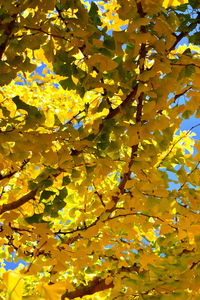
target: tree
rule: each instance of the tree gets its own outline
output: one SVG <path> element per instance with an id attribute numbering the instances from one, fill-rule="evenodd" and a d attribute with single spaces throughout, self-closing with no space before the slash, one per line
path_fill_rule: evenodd
<path id="1" fill-rule="evenodd" d="M 199 299 L 200 261 L 200 152 L 200 143 L 193 132 L 194 126 L 186 131 L 180 131 L 181 121 L 193 115 L 200 117 L 199 90 L 200 76 L 199 41 L 200 5 L 198 0 L 121 0 L 99 1 L 69 0 L 10 0 L 0 0 L 0 27 L 1 31 L 0 46 L 0 111 L 1 117 L 0 144 L 0 215 L 0 252 L 1 264 L 0 299 L 54 299 L 130 299 Z M 6 261 L 24 262 L 14 270 L 7 270 Z M 34 69 L 43 62 L 42 73 Z"/>

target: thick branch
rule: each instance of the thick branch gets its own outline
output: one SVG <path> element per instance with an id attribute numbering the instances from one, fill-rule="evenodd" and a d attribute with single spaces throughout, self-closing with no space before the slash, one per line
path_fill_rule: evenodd
<path id="1" fill-rule="evenodd" d="M 136 96 L 138 88 L 138 83 L 126 98 L 119 106 L 114 109 L 110 108 L 108 115 L 103 119 L 105 120 L 112 119 L 126 107 L 131 101 Z M 104 123 L 102 122 L 99 127 L 98 135 L 99 134 L 102 130 L 104 126 Z"/>
<path id="2" fill-rule="evenodd" d="M 79 297 L 81 298 L 86 295 L 91 295 L 97 292 L 99 292 L 114 287 L 114 285 L 113 281 L 107 285 L 106 286 L 105 279 L 101 279 L 100 277 L 96 277 L 94 280 L 89 283 L 90 284 L 86 286 L 82 286 L 74 291 L 70 292 L 67 291 L 66 293 L 62 295 L 61 300 L 64 300 L 65 298 L 72 299 Z"/>
<path id="3" fill-rule="evenodd" d="M 175 38 L 176 36 L 176 40 L 172 46 L 170 47 L 169 52 L 170 52 L 175 49 L 175 48 L 177 45 L 181 40 L 183 38 L 189 33 L 184 31 L 182 32 L 178 35 L 176 35 L 174 34 Z"/>
<path id="4" fill-rule="evenodd" d="M 14 170 L 16 171 L 12 171 L 5 175 L 0 174 L 0 181 L 7 178 L 8 179 L 12 177 L 12 176 L 18 172 L 18 170 Z"/>
<path id="5" fill-rule="evenodd" d="M 123 175 L 120 182 L 119 187 L 120 190 L 123 195 L 126 183 L 130 178 L 131 172 L 130 170 L 138 151 L 139 144 L 135 144 L 137 145 L 133 145 L 131 151 L 131 158 L 129 162 L 128 168 L 128 172 Z M 144 93 L 141 93 L 138 98 L 135 122 L 137 123 L 141 122 L 142 116 L 143 103 Z M 146 44 L 142 43 L 141 46 L 139 56 L 139 61 L 142 60 L 144 60 L 146 56 Z M 142 19 L 145 15 L 145 12 L 143 11 L 142 4 L 141 2 L 136 2 L 138 14 L 139 14 Z M 141 75 L 144 71 L 144 61 L 140 67 L 140 73 Z M 140 29 L 142 33 L 146 33 L 146 27 L 142 25 Z M 137 93 L 137 88 L 136 91 Z"/>
<path id="6" fill-rule="evenodd" d="M 128 168 L 128 172 L 124 174 L 120 181 L 119 188 L 122 194 L 124 193 L 124 191 L 126 183 L 130 178 L 131 172 L 130 170 L 138 151 L 139 144 L 135 144 L 137 145 L 133 145 L 131 151 L 131 158 L 129 162 Z M 144 93 L 141 93 L 139 97 L 138 98 L 137 108 L 136 113 L 136 120 L 135 118 L 136 123 L 137 123 L 141 122 L 142 116 L 143 101 Z M 142 55 L 141 56 L 145 55 L 146 53 L 145 49 L 143 49 L 143 45 L 142 44 L 141 51 Z"/>
<path id="7" fill-rule="evenodd" d="M 125 108 L 136 95 L 138 88 L 138 84 L 137 84 L 134 89 L 118 107 L 114 109 L 110 109 L 109 113 L 105 118 L 105 120 L 113 118 L 123 109 Z"/>
<path id="8" fill-rule="evenodd" d="M 13 202 L 5 204 L 3 204 L 0 210 L 0 215 L 7 211 L 10 211 L 20 207 L 21 206 L 27 202 L 35 197 L 37 192 L 37 188 L 36 190 L 33 190 L 28 193 L 27 194 L 23 196 L 19 199 Z"/>
<path id="9" fill-rule="evenodd" d="M 136 1 L 137 9 L 138 13 L 140 16 L 142 18 L 146 16 L 146 14 L 143 10 L 141 1 L 139 2 Z"/>
<path id="10" fill-rule="evenodd" d="M 176 40 L 172 46 L 170 47 L 169 52 L 173 50 L 174 50 L 177 45 L 184 37 L 188 36 L 191 31 L 191 26 L 192 28 L 194 24 L 197 25 L 200 23 L 200 13 L 198 12 L 197 16 L 191 23 L 188 27 L 187 29 L 189 30 L 180 32 L 180 34 L 176 35 L 174 33 L 174 35 L 176 38 Z"/>
<path id="11" fill-rule="evenodd" d="M 105 281 L 107 280 L 103 279 L 99 278 L 101 277 L 95 277 L 92 281 L 91 280 L 87 286 L 81 286 L 74 291 L 69 292 L 67 291 L 62 295 L 61 300 L 63 300 L 66 298 L 70 299 L 74 299 L 78 297 L 82 298 L 82 297 L 87 295 L 91 295 L 97 292 L 103 291 L 110 288 L 114 288 L 114 282 L 112 281 L 107 285 Z M 130 267 L 123 267 L 119 269 L 116 273 L 129 272 L 127 273 L 131 272 L 136 271 L 134 272 L 139 272 L 140 267 L 135 265 L 134 265 Z M 111 276 L 115 275 L 114 274 L 114 272 L 110 272 Z"/>

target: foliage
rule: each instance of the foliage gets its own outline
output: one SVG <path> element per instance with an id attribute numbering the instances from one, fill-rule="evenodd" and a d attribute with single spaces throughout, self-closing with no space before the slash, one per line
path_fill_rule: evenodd
<path id="1" fill-rule="evenodd" d="M 185 131 L 179 130 L 181 122 L 193 115 L 200 117 L 199 84 L 200 80 L 199 39 L 199 0 L 115 0 L 86 2 L 82 0 L 0 0 L 0 85 L 0 112 L 1 116 L 0 145 L 0 247 L 1 269 L 0 267 L 0 299 L 54 299 L 132 299 L 199 299 L 200 261 L 200 143 L 193 132 L 194 127 Z M 7 270 L 6 263 L 23 261 L 15 270 Z M 42 62 L 44 67 L 42 74 L 34 71 Z M 188 44 L 183 44 L 184 38 L 188 38 Z"/>

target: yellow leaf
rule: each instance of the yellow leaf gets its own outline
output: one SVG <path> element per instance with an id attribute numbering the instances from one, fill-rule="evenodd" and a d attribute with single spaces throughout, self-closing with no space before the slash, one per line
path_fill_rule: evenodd
<path id="1" fill-rule="evenodd" d="M 89 228 L 84 232 L 83 231 L 82 236 L 86 238 L 90 238 L 94 237 L 98 234 L 99 228 L 99 226 L 101 222 L 97 223 L 96 225 Z"/>
<path id="2" fill-rule="evenodd" d="M 22 299 L 23 291 L 23 280 L 22 275 L 14 271 L 9 271 L 5 273 L 4 272 L 3 278 L 7 288 L 8 300 L 20 300 Z"/>
<path id="3" fill-rule="evenodd" d="M 136 180 L 134 179 L 130 179 L 132 180 L 128 180 L 125 186 L 126 190 L 127 189 L 133 188 L 135 183 L 136 183 Z"/>
<path id="4" fill-rule="evenodd" d="M 152 229 L 148 230 L 148 232 L 146 234 L 147 239 L 150 241 L 155 241 L 156 237 L 155 238 L 155 233 L 153 229 Z"/>
<path id="5" fill-rule="evenodd" d="M 45 297 L 46 300 L 53 300 L 57 299 L 57 300 L 61 299 L 62 293 L 63 295 L 66 290 L 66 286 L 65 282 L 60 282 L 50 285 L 43 285 L 43 290 Z"/>
<path id="6" fill-rule="evenodd" d="M 97 65 L 97 66 L 101 72 L 108 71 L 115 69 L 118 65 L 117 63 L 108 57 L 107 57 L 103 55 L 99 54 L 96 53 L 88 59 L 88 64 L 91 65 Z"/>
<path id="7" fill-rule="evenodd" d="M 131 125 L 128 130 L 129 141 L 128 145 L 130 146 L 137 145 L 139 142 L 139 127 L 136 125 L 133 126 Z"/>
<path id="8" fill-rule="evenodd" d="M 154 101 L 150 101 L 146 103 L 145 104 L 143 108 L 143 113 L 146 114 L 150 114 L 153 110 L 155 108 L 156 102 Z"/>
<path id="9" fill-rule="evenodd" d="M 112 276 L 111 278 L 110 276 L 105 279 L 105 284 L 108 285 L 113 281 Z"/>
<path id="10" fill-rule="evenodd" d="M 166 8 L 170 6 L 178 6 L 182 4 L 188 3 L 188 0 L 164 0 L 163 3 L 163 7 Z"/>
<path id="11" fill-rule="evenodd" d="M 200 231 L 200 225 L 198 224 L 195 224 L 191 225 L 189 230 L 195 235 L 199 235 Z"/>

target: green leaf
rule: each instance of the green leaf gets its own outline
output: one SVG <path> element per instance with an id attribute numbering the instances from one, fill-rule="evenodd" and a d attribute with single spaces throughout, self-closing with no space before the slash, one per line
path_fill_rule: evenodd
<path id="1" fill-rule="evenodd" d="M 37 183 L 33 181 L 29 181 L 28 184 L 28 186 L 30 190 L 34 190 L 38 188 L 38 187 Z"/>
<path id="2" fill-rule="evenodd" d="M 189 36 L 189 42 L 191 43 L 198 44 L 200 40 L 200 32 L 196 32 L 191 36 Z"/>
<path id="3" fill-rule="evenodd" d="M 72 172 L 72 178 L 78 178 L 80 174 L 81 173 L 77 170 L 73 169 Z"/>
<path id="4" fill-rule="evenodd" d="M 91 4 L 90 12 L 89 10 L 89 15 L 91 18 L 95 26 L 100 25 L 102 25 L 102 23 L 98 14 L 98 7 L 93 1 Z"/>
<path id="5" fill-rule="evenodd" d="M 57 211 L 63 208 L 66 204 L 64 200 L 68 194 L 68 192 L 66 188 L 64 186 L 64 188 L 60 190 L 59 195 L 56 196 L 53 202 L 53 206 L 57 209 Z"/>
<path id="6" fill-rule="evenodd" d="M 190 117 L 193 113 L 192 111 L 188 110 L 184 111 L 184 113 L 182 114 L 182 118 L 185 119 L 189 119 Z"/>
<path id="7" fill-rule="evenodd" d="M 186 77 L 191 77 L 191 76 L 195 71 L 195 67 L 191 65 L 189 65 L 185 67 L 185 73 Z"/>
<path id="8" fill-rule="evenodd" d="M 101 134 L 100 138 L 98 144 L 97 142 L 98 149 L 103 150 L 105 150 L 109 144 L 109 135 L 106 133 L 102 134 Z"/>
<path id="9" fill-rule="evenodd" d="M 188 6 L 187 3 L 185 4 L 181 4 L 183 5 L 178 6 L 178 11 L 182 11 L 182 12 L 186 11 Z"/>
<path id="10" fill-rule="evenodd" d="M 17 109 L 22 109 L 28 112 L 28 115 L 31 117 L 33 117 L 37 119 L 41 119 L 43 116 L 41 112 L 40 114 L 40 112 L 35 106 L 29 105 L 21 100 L 19 97 L 20 96 L 16 96 L 12 99 L 13 101 L 17 107 Z"/>
<path id="11" fill-rule="evenodd" d="M 195 9 L 199 8 L 200 7 L 199 0 L 190 0 L 189 4 Z"/>
<path id="12" fill-rule="evenodd" d="M 39 214 L 34 214 L 33 216 L 25 218 L 25 219 L 29 224 L 38 223 L 47 223 L 41 218 L 43 217 L 43 213 Z"/>
<path id="13" fill-rule="evenodd" d="M 68 194 L 68 192 L 66 188 L 64 186 L 64 188 L 60 190 L 59 197 L 59 198 L 63 200 L 65 197 L 66 199 L 66 197 Z"/>
<path id="14" fill-rule="evenodd" d="M 122 68 L 122 65 L 121 65 L 123 62 L 123 58 L 119 56 L 114 58 L 113 57 L 113 61 L 117 62 L 119 65 L 117 68 L 119 71 L 119 67 Z"/>
<path id="15" fill-rule="evenodd" d="M 98 51 L 100 53 L 111 58 L 113 57 L 113 55 L 108 49 L 104 48 L 99 48 Z"/>
<path id="16" fill-rule="evenodd" d="M 70 64 L 64 63 L 59 61 L 53 65 L 53 69 L 55 73 L 63 76 L 71 76 L 72 72 L 72 68 Z"/>
<path id="17" fill-rule="evenodd" d="M 68 185 L 71 181 L 69 177 L 70 176 L 64 176 L 63 178 L 62 185 L 64 186 Z"/>
<path id="18" fill-rule="evenodd" d="M 76 86 L 73 81 L 71 77 L 68 78 L 63 80 L 62 80 L 59 82 L 63 89 L 74 90 L 76 89 Z"/>
<path id="19" fill-rule="evenodd" d="M 14 71 L 9 71 L 11 72 L 1 73 L 0 76 L 0 85 L 2 86 L 10 83 L 11 80 L 16 76 L 16 72 Z"/>
<path id="20" fill-rule="evenodd" d="M 115 43 L 114 38 L 109 36 L 105 36 L 104 39 L 103 45 L 107 48 L 111 50 L 115 50 Z"/>
<path id="21" fill-rule="evenodd" d="M 51 184 L 53 183 L 52 180 L 48 179 L 44 179 L 46 180 L 42 180 L 39 184 L 39 187 L 42 189 L 47 188 L 53 185 Z"/>
<path id="22" fill-rule="evenodd" d="M 1 109 L 4 116 L 5 117 L 9 117 L 10 113 L 9 109 L 8 111 L 7 108 L 1 105 L 0 104 L 0 109 Z"/>
<path id="23" fill-rule="evenodd" d="M 94 134 L 89 134 L 85 139 L 89 141 L 93 141 L 95 139 L 96 135 Z"/>
<path id="24" fill-rule="evenodd" d="M 91 174 L 94 170 L 96 168 L 96 164 L 92 166 L 86 166 L 86 170 L 87 174 Z"/>
<path id="25" fill-rule="evenodd" d="M 62 50 L 58 50 L 56 54 L 56 61 L 59 61 L 67 63 L 67 65 L 69 65 L 76 59 L 73 57 L 68 55 L 70 54 L 68 52 L 61 49 Z"/>
<path id="26" fill-rule="evenodd" d="M 62 124 L 57 115 L 55 113 L 54 115 L 54 126 L 62 126 Z"/>
<path id="27" fill-rule="evenodd" d="M 40 198 L 40 200 L 44 200 L 42 199 L 48 200 L 46 199 L 50 198 L 50 196 L 55 195 L 55 192 L 52 191 L 44 190 L 41 195 Z"/>

